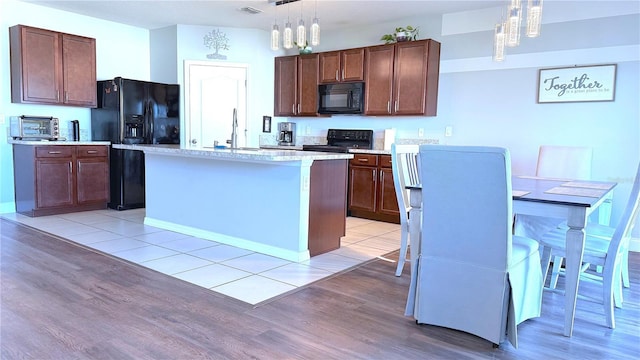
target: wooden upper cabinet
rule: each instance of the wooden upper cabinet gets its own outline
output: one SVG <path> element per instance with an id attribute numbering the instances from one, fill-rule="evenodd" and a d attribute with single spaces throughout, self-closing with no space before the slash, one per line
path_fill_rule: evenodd
<path id="1" fill-rule="evenodd" d="M 393 76 L 395 49 L 395 45 L 383 45 L 370 47 L 366 49 L 365 94 L 365 106 L 364 111 L 365 115 L 391 115 L 392 106 Z"/>
<path id="2" fill-rule="evenodd" d="M 298 77 L 299 81 L 298 86 L 298 102 L 299 106 L 297 109 L 296 115 L 301 116 L 316 116 L 318 109 L 318 54 L 312 54 L 308 55 L 300 55 L 298 58 Z"/>
<path id="3" fill-rule="evenodd" d="M 62 34 L 62 53 L 63 59 L 62 64 L 62 68 L 64 91 L 64 97 L 63 102 L 68 105 L 92 107 L 96 107 L 97 103 L 96 78 L 96 58 L 95 39 L 66 34 Z"/>
<path id="4" fill-rule="evenodd" d="M 439 66 L 440 44 L 432 40 L 402 42 L 397 44 L 394 66 L 394 107 L 393 111 L 395 115 L 422 115 L 435 116 L 437 111 L 437 92 L 439 73 Z"/>
<path id="5" fill-rule="evenodd" d="M 351 49 L 338 51 L 324 52 L 319 54 L 319 83 L 325 83 L 364 81 L 364 72 L 365 48 Z"/>
<path id="6" fill-rule="evenodd" d="M 291 116 L 295 115 L 295 109 L 297 102 L 297 81 L 298 83 L 297 60 L 298 56 L 288 56 L 284 57 L 275 57 L 275 71 L 274 110 L 274 116 Z"/>
<path id="7" fill-rule="evenodd" d="M 95 39 L 19 25 L 10 28 L 10 50 L 12 102 L 17 103 L 51 104 L 90 107 L 97 107 Z"/>
<path id="8" fill-rule="evenodd" d="M 288 56 L 275 58 L 275 71 L 274 116 L 317 116 L 318 54 L 309 54 L 311 55 Z"/>
<path id="9" fill-rule="evenodd" d="M 420 115 L 435 116 L 437 112 L 437 96 L 439 73 L 440 43 L 432 40 L 419 40 L 367 48 L 365 82 L 365 115 Z"/>

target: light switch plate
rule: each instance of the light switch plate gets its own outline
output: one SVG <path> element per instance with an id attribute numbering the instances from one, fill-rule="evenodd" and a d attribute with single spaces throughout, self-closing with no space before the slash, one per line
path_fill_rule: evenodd
<path id="1" fill-rule="evenodd" d="M 448 137 L 452 136 L 452 126 L 446 126 L 445 129 L 445 136 Z"/>

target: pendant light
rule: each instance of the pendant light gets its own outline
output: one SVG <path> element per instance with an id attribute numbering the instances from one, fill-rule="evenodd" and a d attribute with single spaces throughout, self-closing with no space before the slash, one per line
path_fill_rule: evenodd
<path id="1" fill-rule="evenodd" d="M 271 34 L 271 49 L 275 51 L 279 49 L 279 28 L 277 24 L 274 24 L 273 27 Z"/>
<path id="2" fill-rule="evenodd" d="M 320 44 L 320 30 L 319 21 L 317 17 L 317 0 L 315 2 L 315 6 L 313 23 L 310 28 L 311 33 L 310 38 L 311 36 L 311 44 L 312 46 L 316 46 Z"/>
<path id="3" fill-rule="evenodd" d="M 299 48 L 305 48 L 307 44 L 306 43 L 306 30 L 303 18 L 303 12 L 302 1 L 300 1 L 300 19 L 298 23 L 297 32 L 296 43 Z"/>
<path id="4" fill-rule="evenodd" d="M 543 0 L 528 0 L 527 17 L 527 24 L 526 37 L 537 37 L 540 35 L 541 27 L 542 10 Z"/>
<path id="5" fill-rule="evenodd" d="M 520 41 L 520 29 L 522 17 L 521 6 L 520 0 L 511 0 L 511 3 L 507 11 L 506 30 L 506 40 L 505 45 L 509 47 L 514 47 L 519 45 Z"/>
<path id="6" fill-rule="evenodd" d="M 291 24 L 289 20 L 289 6 L 287 6 L 287 22 L 286 22 L 284 31 L 283 36 L 283 47 L 286 49 L 291 49 L 293 46 L 293 41 Z"/>
<path id="7" fill-rule="evenodd" d="M 280 36 L 279 28 L 277 24 L 277 5 L 275 8 L 275 16 L 274 23 L 271 34 L 271 48 L 274 52 L 275 51 L 279 49 L 279 40 Z"/>
<path id="8" fill-rule="evenodd" d="M 494 44 L 493 61 L 499 62 L 504 60 L 505 54 L 505 36 L 506 38 L 505 29 L 505 22 L 501 22 L 495 25 L 494 34 Z"/>

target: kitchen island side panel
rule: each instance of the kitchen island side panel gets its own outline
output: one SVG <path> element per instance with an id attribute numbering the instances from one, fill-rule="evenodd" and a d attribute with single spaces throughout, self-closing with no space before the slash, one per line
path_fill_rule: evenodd
<path id="1" fill-rule="evenodd" d="M 294 261 L 301 261 L 309 258 L 308 244 L 309 222 L 309 179 L 312 160 L 305 160 L 281 162 L 252 162 L 228 161 L 205 158 L 160 155 L 152 153 L 145 153 L 146 211 L 145 224 L 156 226 Z"/>

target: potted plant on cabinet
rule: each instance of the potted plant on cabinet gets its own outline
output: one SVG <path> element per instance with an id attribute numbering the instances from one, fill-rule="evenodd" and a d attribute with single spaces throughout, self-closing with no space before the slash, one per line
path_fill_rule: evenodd
<path id="1" fill-rule="evenodd" d="M 385 42 L 385 44 L 388 44 L 396 42 L 410 41 L 417 40 L 418 33 L 419 31 L 418 27 L 414 27 L 410 25 L 404 27 L 396 27 L 394 34 L 386 34 L 382 36 L 380 40 Z"/>

